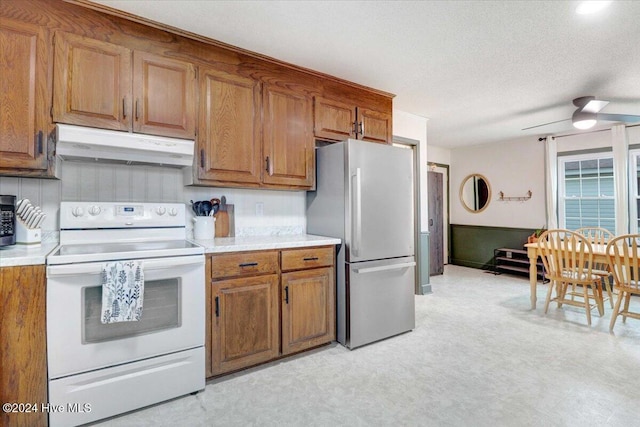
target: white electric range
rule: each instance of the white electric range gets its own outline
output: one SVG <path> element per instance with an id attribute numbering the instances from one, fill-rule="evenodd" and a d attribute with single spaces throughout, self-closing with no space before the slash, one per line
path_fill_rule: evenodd
<path id="1" fill-rule="evenodd" d="M 204 249 L 186 240 L 186 213 L 184 204 L 163 203 L 81 202 L 62 202 L 60 208 L 60 245 L 47 259 L 47 344 L 50 405 L 64 407 L 63 411 L 50 412 L 50 425 L 77 425 L 101 419 L 203 389 L 205 385 L 204 348 L 205 324 L 205 298 Z M 141 320 L 112 323 L 101 323 L 103 268 L 105 264 L 134 259 L 141 265 L 144 276 L 144 292 Z"/>

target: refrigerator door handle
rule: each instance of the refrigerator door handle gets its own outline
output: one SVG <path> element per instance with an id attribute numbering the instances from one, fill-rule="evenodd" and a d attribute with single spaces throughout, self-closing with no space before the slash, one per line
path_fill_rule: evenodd
<path id="1" fill-rule="evenodd" d="M 355 178 L 355 184 L 353 190 L 353 199 L 355 203 L 355 215 L 353 215 L 352 234 L 352 251 L 355 256 L 359 256 L 362 234 L 362 208 L 361 185 L 361 168 L 356 168 L 355 174 L 353 174 L 351 178 Z"/>
<path id="2" fill-rule="evenodd" d="M 364 268 L 358 268 L 354 269 L 355 272 L 360 274 L 384 271 L 394 270 L 404 268 L 417 266 L 415 262 L 408 262 L 406 263 L 401 263 L 389 265 L 380 266 Z"/>

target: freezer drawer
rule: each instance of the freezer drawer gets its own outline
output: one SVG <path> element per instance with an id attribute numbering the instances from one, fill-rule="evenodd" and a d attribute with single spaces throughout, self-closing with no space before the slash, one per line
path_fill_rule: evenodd
<path id="1" fill-rule="evenodd" d="M 404 332 L 411 330 L 415 327 L 415 302 L 414 298 L 415 280 L 415 257 L 404 257 L 387 260 L 355 263 L 347 264 L 347 290 L 348 294 L 347 333 L 347 347 L 354 348 Z"/>

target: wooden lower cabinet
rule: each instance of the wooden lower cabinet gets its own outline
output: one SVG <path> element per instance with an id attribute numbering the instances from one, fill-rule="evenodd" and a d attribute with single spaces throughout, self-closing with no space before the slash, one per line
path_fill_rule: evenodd
<path id="1" fill-rule="evenodd" d="M 47 426 L 47 414 L 40 410 L 42 404 L 47 402 L 47 378 L 45 312 L 46 299 L 45 265 L 0 268 L 0 403 L 17 403 L 37 405 L 38 412 L 10 412 L 0 411 L 0 426 Z"/>
<path id="2" fill-rule="evenodd" d="M 335 299 L 334 268 L 320 268 L 318 269 L 304 270 L 282 274 L 281 284 L 283 296 L 282 321 L 282 354 L 289 354 L 335 340 Z"/>
<path id="3" fill-rule="evenodd" d="M 335 339 L 335 292 L 334 247 L 322 247 L 214 254 L 207 258 L 207 272 L 208 292 L 206 349 L 207 359 L 207 377 L 212 377 L 263 363 L 293 353 L 328 343 Z"/>
<path id="4" fill-rule="evenodd" d="M 262 276 L 239 278 L 215 282 L 212 287 L 212 371 L 214 375 L 232 371 L 276 358 L 279 353 L 280 336 L 279 331 L 279 311 L 278 274 L 271 274 Z"/>

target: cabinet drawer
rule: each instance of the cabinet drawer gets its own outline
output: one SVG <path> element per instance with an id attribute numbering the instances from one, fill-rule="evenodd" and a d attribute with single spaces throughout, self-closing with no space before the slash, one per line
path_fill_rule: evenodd
<path id="1" fill-rule="evenodd" d="M 278 251 L 262 251 L 260 252 L 241 252 L 226 254 L 218 254 L 212 255 L 212 278 L 215 279 L 233 277 L 274 273 L 278 271 Z"/>
<path id="2" fill-rule="evenodd" d="M 334 261 L 334 254 L 333 247 L 317 247 L 313 248 L 308 248 L 285 250 L 282 251 L 282 270 L 285 271 L 302 269 L 328 266 L 332 266 Z"/>

